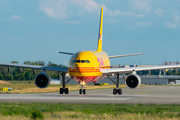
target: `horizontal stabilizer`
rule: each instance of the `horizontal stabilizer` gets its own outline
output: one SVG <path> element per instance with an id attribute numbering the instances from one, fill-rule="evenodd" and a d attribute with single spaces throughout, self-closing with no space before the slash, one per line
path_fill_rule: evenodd
<path id="1" fill-rule="evenodd" d="M 129 54 L 121 55 L 109 56 L 109 58 L 111 58 L 124 57 L 128 56 L 141 55 L 145 53 L 136 53 L 134 54 Z"/>
<path id="2" fill-rule="evenodd" d="M 62 52 L 60 52 L 58 53 L 70 55 L 74 55 L 74 53 Z"/>

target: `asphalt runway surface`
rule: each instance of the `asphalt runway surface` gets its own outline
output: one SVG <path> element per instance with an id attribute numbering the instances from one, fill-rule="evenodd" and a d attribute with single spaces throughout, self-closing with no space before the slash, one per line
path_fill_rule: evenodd
<path id="1" fill-rule="evenodd" d="M 112 93 L 113 89 L 104 89 L 90 90 L 86 90 L 86 95 L 79 95 L 79 91 L 69 91 L 69 94 L 65 94 L 61 95 L 57 92 L 49 93 L 26 94 L 0 94 L 0 102 L 21 102 L 25 103 L 26 102 L 31 103 L 35 102 L 44 103 L 83 103 L 106 104 L 110 103 L 127 104 L 138 104 L 136 103 L 145 104 L 152 104 L 150 103 L 157 104 L 180 104 L 180 86 L 148 86 L 144 87 L 140 87 L 135 89 L 122 88 L 123 95 L 113 95 Z"/>

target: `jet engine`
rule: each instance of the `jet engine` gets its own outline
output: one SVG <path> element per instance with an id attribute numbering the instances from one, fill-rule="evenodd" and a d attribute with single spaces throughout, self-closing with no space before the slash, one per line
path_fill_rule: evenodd
<path id="1" fill-rule="evenodd" d="M 132 74 L 134 73 L 127 75 L 125 79 L 125 83 L 126 87 L 133 89 L 139 87 L 141 83 L 141 78 L 136 74 Z"/>
<path id="2" fill-rule="evenodd" d="M 37 74 L 34 80 L 36 86 L 40 88 L 45 88 L 49 86 L 51 79 L 48 74 L 47 74 L 43 72 L 42 72 L 38 74 Z"/>

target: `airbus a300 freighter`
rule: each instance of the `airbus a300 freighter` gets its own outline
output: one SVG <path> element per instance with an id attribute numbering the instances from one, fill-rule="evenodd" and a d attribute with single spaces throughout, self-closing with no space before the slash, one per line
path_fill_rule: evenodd
<path id="1" fill-rule="evenodd" d="M 125 83 L 125 85 L 129 88 L 133 89 L 139 87 L 141 83 L 141 79 L 136 73 L 136 71 L 149 70 L 165 69 L 180 68 L 180 65 L 165 65 L 161 66 L 141 67 L 120 68 L 110 68 L 110 59 L 112 58 L 121 57 L 145 54 L 143 53 L 132 54 L 122 55 L 108 56 L 108 54 L 102 50 L 102 39 L 103 19 L 103 7 L 101 7 L 100 23 L 99 30 L 98 44 L 97 51 L 81 51 L 76 53 L 58 52 L 60 53 L 70 55 L 72 56 L 69 61 L 69 63 L 68 68 L 53 67 L 47 66 L 23 65 L 25 64 L 16 64 L 0 63 L 1 66 L 15 67 L 22 68 L 28 68 L 32 69 L 35 74 L 35 69 L 41 69 L 42 71 L 41 73 L 37 74 L 34 80 L 36 86 L 40 88 L 45 88 L 49 85 L 51 80 L 49 76 L 46 72 L 46 70 L 55 71 L 57 71 L 58 75 L 58 80 L 60 77 L 60 73 L 62 77 L 62 87 L 59 92 L 61 94 L 66 93 L 64 94 L 68 94 L 69 92 L 68 88 L 64 86 L 72 79 L 80 83 L 81 85 L 81 89 L 79 90 L 79 94 L 86 94 L 84 87 L 85 84 L 90 82 L 95 83 L 101 80 L 107 76 L 110 80 L 112 78 L 108 77 L 112 75 L 116 75 L 116 83 L 114 80 L 113 83 L 116 84 L 116 88 L 113 89 L 113 94 L 122 94 L 122 90 L 119 87 L 119 75 L 122 75 L 124 79 Z M 64 76 L 68 73 L 71 77 L 71 78 L 66 81 L 66 77 Z M 126 76 L 124 75 L 127 73 L 131 73 Z"/>

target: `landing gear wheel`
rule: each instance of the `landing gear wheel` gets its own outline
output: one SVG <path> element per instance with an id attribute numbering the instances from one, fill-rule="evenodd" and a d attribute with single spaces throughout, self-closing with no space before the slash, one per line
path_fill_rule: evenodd
<path id="1" fill-rule="evenodd" d="M 118 92 L 119 95 L 123 94 L 122 93 L 122 89 L 119 89 Z"/>
<path id="2" fill-rule="evenodd" d="M 118 94 L 121 95 L 122 93 L 122 89 L 113 89 L 113 93 L 114 95 Z"/>
<path id="3" fill-rule="evenodd" d="M 65 88 L 65 94 L 68 94 L 69 93 L 68 88 Z"/>
<path id="4" fill-rule="evenodd" d="M 113 89 L 113 94 L 116 95 L 116 89 Z"/>
<path id="5" fill-rule="evenodd" d="M 83 90 L 83 94 L 86 94 L 86 90 L 84 88 Z"/>
<path id="6" fill-rule="evenodd" d="M 59 93 L 61 94 L 65 93 L 66 94 L 70 93 L 69 92 L 68 88 L 63 88 L 65 89 L 61 88 L 60 89 Z"/>
<path id="7" fill-rule="evenodd" d="M 79 94 L 82 94 L 82 89 L 79 89 Z"/>
<path id="8" fill-rule="evenodd" d="M 62 94 L 63 94 L 63 88 L 60 88 L 60 89 L 59 93 Z"/>

